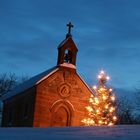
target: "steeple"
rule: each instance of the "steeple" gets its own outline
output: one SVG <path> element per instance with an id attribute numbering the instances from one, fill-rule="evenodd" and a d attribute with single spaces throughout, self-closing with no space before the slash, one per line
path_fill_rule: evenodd
<path id="1" fill-rule="evenodd" d="M 71 32 L 71 28 L 74 27 L 70 21 L 68 25 L 67 23 L 68 29 L 68 33 L 66 35 L 66 39 L 60 43 L 60 45 L 58 47 L 58 56 L 57 65 L 60 65 L 64 63 L 72 64 L 72 65 L 76 66 L 76 57 L 78 49 L 77 48 L 72 38 Z"/>

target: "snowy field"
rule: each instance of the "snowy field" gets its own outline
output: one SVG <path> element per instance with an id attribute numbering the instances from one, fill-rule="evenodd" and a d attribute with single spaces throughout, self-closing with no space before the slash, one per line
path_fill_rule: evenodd
<path id="1" fill-rule="evenodd" d="M 121 125 L 119 126 L 114 126 L 106 127 L 108 126 L 100 127 L 79 127 L 53 128 L 0 128 L 0 140 L 140 140 L 140 125 Z"/>

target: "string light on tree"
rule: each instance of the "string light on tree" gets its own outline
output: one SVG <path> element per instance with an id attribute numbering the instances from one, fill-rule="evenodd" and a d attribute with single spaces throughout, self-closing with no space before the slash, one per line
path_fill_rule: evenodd
<path id="1" fill-rule="evenodd" d="M 81 121 L 85 124 L 83 125 L 90 126 L 96 125 L 98 126 L 103 125 L 107 125 L 111 126 L 115 124 L 117 120 L 117 117 L 115 111 L 116 111 L 115 104 L 115 96 L 112 88 L 108 88 L 106 85 L 106 83 L 110 78 L 102 69 L 97 77 L 98 81 L 98 86 L 93 86 L 92 88 L 95 94 L 95 96 L 91 95 L 89 102 L 90 106 L 87 106 L 86 109 L 88 112 L 88 118 L 85 118 Z"/>

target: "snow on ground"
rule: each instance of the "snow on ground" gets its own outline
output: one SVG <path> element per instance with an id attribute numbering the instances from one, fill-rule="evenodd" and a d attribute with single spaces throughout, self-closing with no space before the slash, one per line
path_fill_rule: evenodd
<path id="1" fill-rule="evenodd" d="M 121 125 L 117 126 L 113 126 L 107 127 L 109 126 L 95 127 L 63 127 L 47 128 L 0 128 L 0 140 L 130 140 L 140 140 L 140 125 Z"/>

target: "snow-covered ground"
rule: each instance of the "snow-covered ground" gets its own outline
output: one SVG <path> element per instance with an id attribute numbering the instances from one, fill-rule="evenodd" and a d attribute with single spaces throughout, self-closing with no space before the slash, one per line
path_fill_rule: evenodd
<path id="1" fill-rule="evenodd" d="M 108 126 L 98 127 L 74 127 L 48 128 L 0 128 L 0 140 L 140 140 L 140 125 L 121 125 L 119 126 L 114 126 L 106 127 Z"/>

